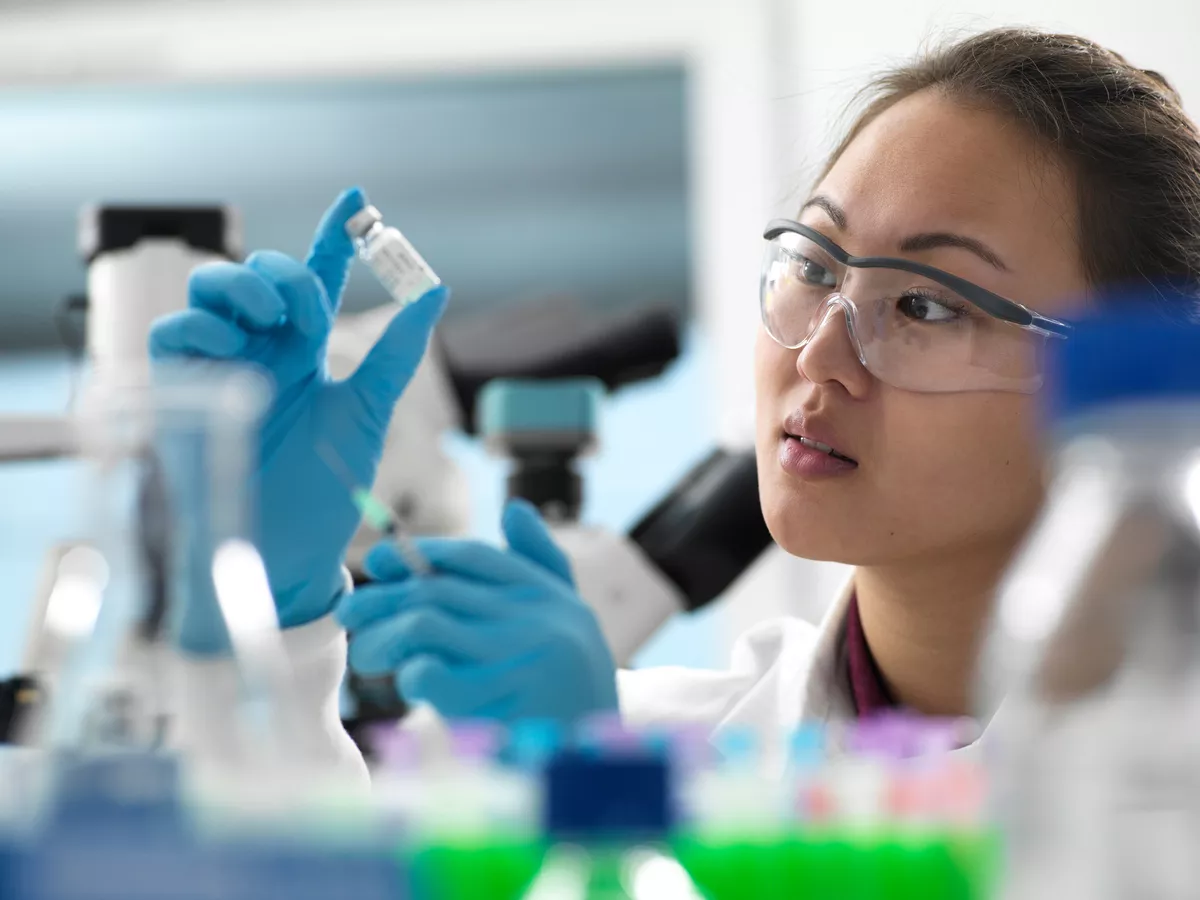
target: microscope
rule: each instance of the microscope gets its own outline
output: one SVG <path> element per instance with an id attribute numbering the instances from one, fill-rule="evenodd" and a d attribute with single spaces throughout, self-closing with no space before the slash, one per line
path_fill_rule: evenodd
<path id="1" fill-rule="evenodd" d="M 87 294 L 66 299 L 60 313 L 86 314 L 86 337 L 76 346 L 67 347 L 75 364 L 100 372 L 149 368 L 147 340 L 151 325 L 158 317 L 187 307 L 187 277 L 198 264 L 242 256 L 240 224 L 234 210 L 219 206 L 148 206 L 98 205 L 83 209 L 79 223 L 79 253 L 87 265 Z M 34 601 L 17 676 L 0 685 L 0 741 L 21 741 L 64 665 L 76 636 L 51 606 L 78 579 L 72 569 L 72 546 L 59 546 L 49 553 Z M 144 669 L 162 637 L 168 605 L 168 565 L 171 537 L 161 473 L 152 458 L 145 459 L 136 489 L 139 527 L 138 541 L 148 603 L 127 649 L 129 666 Z M 0 417 L 0 461 L 11 462 L 72 458 L 83 453 L 76 424 L 69 415 Z M 129 697 L 109 696 L 111 710 L 127 709 Z M 152 710 L 147 717 L 161 727 L 165 711 Z"/>

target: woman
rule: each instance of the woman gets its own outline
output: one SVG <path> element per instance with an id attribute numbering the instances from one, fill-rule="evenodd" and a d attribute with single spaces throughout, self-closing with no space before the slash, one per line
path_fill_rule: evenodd
<path id="1" fill-rule="evenodd" d="M 792 619 L 763 624 L 739 641 L 730 672 L 652 670 L 620 674 L 620 708 L 631 722 L 747 723 L 788 727 L 804 719 L 851 717 L 898 705 L 928 714 L 967 714 L 972 671 L 994 587 L 1043 500 L 1042 463 L 1034 435 L 1042 353 L 1101 286 L 1166 282 L 1200 297 L 1200 138 L 1166 81 L 1081 38 L 999 29 L 935 51 L 878 79 L 863 113 L 835 153 L 796 219 L 770 225 L 761 299 L 764 327 L 756 347 L 757 451 L 763 512 L 776 542 L 793 555 L 853 564 L 853 578 L 818 629 Z M 402 693 L 456 716 L 575 716 L 617 706 L 613 667 L 594 621 L 571 587 L 569 566 L 529 507 L 514 503 L 504 513 L 508 551 L 469 542 L 425 541 L 436 575 L 414 580 L 389 548 L 373 550 L 366 567 L 380 582 L 341 599 L 337 616 L 351 633 L 350 663 L 364 673 L 394 672 Z M 892 262 L 861 266 L 862 257 L 888 257 Z"/>

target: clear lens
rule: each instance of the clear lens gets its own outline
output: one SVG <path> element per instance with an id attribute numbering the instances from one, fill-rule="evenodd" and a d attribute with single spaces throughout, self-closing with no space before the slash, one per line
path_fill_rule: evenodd
<path id="1" fill-rule="evenodd" d="M 825 317 L 824 310 L 832 303 L 848 303 L 855 308 L 853 336 L 863 363 L 879 379 L 902 389 L 926 392 L 998 390 L 1030 393 L 1041 387 L 1046 336 L 994 318 L 957 293 L 931 280 L 898 270 L 881 268 L 849 269 L 832 259 L 822 248 L 800 235 L 787 231 L 768 244 L 762 272 L 760 302 L 763 325 L 775 341 L 792 349 L 802 348 Z"/>

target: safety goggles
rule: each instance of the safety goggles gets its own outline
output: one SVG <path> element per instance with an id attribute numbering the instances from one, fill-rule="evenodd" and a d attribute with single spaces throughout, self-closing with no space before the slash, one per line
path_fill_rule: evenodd
<path id="1" fill-rule="evenodd" d="M 899 389 L 923 392 L 994 391 L 1034 393 L 1043 385 L 1047 341 L 1067 337 L 1070 327 L 940 269 L 902 258 L 854 257 L 820 233 L 798 222 L 782 219 L 770 221 L 764 234 L 768 242 L 761 275 L 760 308 L 764 328 L 774 340 L 787 349 L 803 349 L 827 320 L 842 311 L 858 359 L 876 378 Z"/>

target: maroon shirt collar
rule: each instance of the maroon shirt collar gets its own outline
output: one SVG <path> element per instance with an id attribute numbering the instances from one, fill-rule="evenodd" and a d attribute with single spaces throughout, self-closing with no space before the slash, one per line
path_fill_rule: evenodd
<path id="1" fill-rule="evenodd" d="M 845 648 L 851 692 L 857 717 L 865 718 L 897 707 L 897 703 L 886 686 L 866 640 L 861 621 L 856 595 L 852 594 L 847 611 L 845 633 Z"/>

